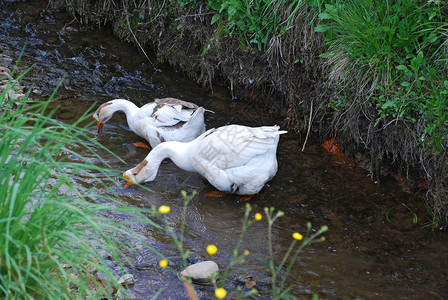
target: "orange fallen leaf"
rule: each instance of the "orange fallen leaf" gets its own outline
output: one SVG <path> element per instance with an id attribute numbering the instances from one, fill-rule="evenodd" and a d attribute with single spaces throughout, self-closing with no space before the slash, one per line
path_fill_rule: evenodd
<path id="1" fill-rule="evenodd" d="M 339 145 L 336 144 L 336 140 L 337 139 L 333 138 L 324 141 L 323 146 L 327 151 L 337 156 L 343 156 L 343 154 L 341 150 Z"/>
<path id="2" fill-rule="evenodd" d="M 215 190 L 208 192 L 205 194 L 207 197 L 215 198 L 219 198 L 223 197 L 227 195 L 227 193 L 221 191 Z"/>

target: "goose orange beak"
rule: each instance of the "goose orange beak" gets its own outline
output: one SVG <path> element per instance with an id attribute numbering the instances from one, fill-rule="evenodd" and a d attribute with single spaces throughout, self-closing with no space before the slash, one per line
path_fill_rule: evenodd
<path id="1" fill-rule="evenodd" d="M 100 133 L 101 133 L 102 129 L 104 125 L 104 123 L 102 123 L 95 118 L 95 115 L 92 115 L 92 118 L 96 120 L 97 120 L 97 132 Z"/>
<path id="2" fill-rule="evenodd" d="M 104 125 L 105 124 L 98 121 L 97 122 L 97 132 L 100 133 L 101 133 Z"/>
<path id="3" fill-rule="evenodd" d="M 128 188 L 130 186 L 134 184 L 130 178 L 124 173 L 123 172 L 123 177 L 127 179 L 128 180 L 125 185 L 124 188 Z"/>

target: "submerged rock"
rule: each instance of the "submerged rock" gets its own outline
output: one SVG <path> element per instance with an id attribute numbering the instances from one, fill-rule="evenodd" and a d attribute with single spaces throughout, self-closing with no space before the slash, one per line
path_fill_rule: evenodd
<path id="1" fill-rule="evenodd" d="M 188 266 L 187 268 L 180 272 L 180 275 L 186 277 L 190 278 L 194 281 L 203 282 L 208 282 L 210 281 L 210 277 L 212 276 L 219 271 L 219 267 L 218 266 L 215 262 L 211 261 L 205 261 L 203 262 L 198 263 Z"/>
<path id="2" fill-rule="evenodd" d="M 3 113 L 3 111 L 7 105 L 7 100 L 12 100 L 12 102 L 16 101 L 20 101 L 24 99 L 26 95 L 24 91 L 24 86 L 20 85 L 20 82 L 13 77 L 15 70 L 11 71 L 12 70 L 6 66 L 12 65 L 11 64 L 12 59 L 6 54 L 0 53 L 0 94 L 4 94 L 2 104 L 0 107 L 0 113 Z M 13 108 L 14 109 L 21 104 L 17 102 L 15 102 Z"/>
<path id="3" fill-rule="evenodd" d="M 118 283 L 124 286 L 131 285 L 135 284 L 135 280 L 134 275 L 130 274 L 125 274 L 118 279 Z"/>

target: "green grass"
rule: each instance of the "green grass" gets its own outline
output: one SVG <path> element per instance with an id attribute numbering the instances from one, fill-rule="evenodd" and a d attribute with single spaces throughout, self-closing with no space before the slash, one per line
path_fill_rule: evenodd
<path id="1" fill-rule="evenodd" d="M 446 100 L 448 93 L 448 73 L 446 67 L 447 56 L 446 49 L 448 24 L 447 7 L 437 1 L 415 1 L 399 0 L 391 1 L 369 0 L 323 1 L 323 12 L 319 15 L 321 22 L 314 30 L 325 33 L 328 51 L 321 55 L 329 69 L 329 87 L 335 91 L 334 99 L 346 99 L 347 95 L 356 90 L 374 106 L 378 112 L 378 121 L 387 124 L 392 120 L 414 123 L 416 137 L 426 149 L 438 153 L 444 152 L 448 146 L 448 107 Z M 330 100 L 329 108 L 338 108 L 338 101 Z"/>
<path id="2" fill-rule="evenodd" d="M 113 174 L 108 169 L 85 160 L 78 152 L 81 147 L 86 154 L 95 155 L 94 147 L 102 147 L 85 134 L 86 127 L 80 127 L 80 123 L 90 116 L 86 114 L 73 124 L 69 125 L 53 120 L 47 107 L 52 99 L 46 102 L 34 102 L 26 98 L 20 101 L 5 100 L 6 91 L 0 95 L 0 167 L 0 298 L 9 299 L 66 299 L 92 297 L 103 295 L 111 296 L 113 286 L 118 287 L 116 280 L 121 274 L 114 274 L 108 267 L 100 253 L 104 251 L 119 263 L 125 258 L 121 249 L 130 249 L 126 242 L 130 237 L 138 239 L 138 235 L 130 230 L 128 224 L 112 222 L 105 217 L 112 211 L 118 211 L 129 216 L 129 222 L 149 222 L 142 212 L 151 213 L 153 210 L 140 210 L 124 207 L 116 200 L 108 199 L 92 193 L 92 186 L 84 187 L 74 179 L 74 174 L 81 174 L 95 185 L 105 185 L 95 174 Z M 96 276 L 97 272 L 103 274 L 105 286 L 101 286 Z M 7 90 L 12 87 L 13 82 L 9 82 Z"/>
<path id="3" fill-rule="evenodd" d="M 213 24 L 219 21 L 225 24 L 223 27 L 226 35 L 231 36 L 238 34 L 243 41 L 242 44 L 247 47 L 255 43 L 259 51 L 268 49 L 266 48 L 272 38 L 278 38 L 289 32 L 295 20 L 302 12 L 302 10 L 305 6 L 305 1 L 301 0 L 294 0 L 290 1 L 280 0 L 256 0 L 252 1 L 244 0 L 209 0 L 208 3 L 211 9 L 217 12 L 213 17 L 211 23 Z"/>
<path id="4" fill-rule="evenodd" d="M 386 126 L 394 120 L 405 122 L 425 149 L 437 153 L 444 153 L 448 146 L 448 107 L 446 100 L 448 93 L 447 49 L 448 23 L 448 4 L 435 0 L 394 0 L 390 1 L 376 0 L 321 0 L 295 1 L 273 0 L 264 1 L 226 0 L 209 0 L 209 7 L 216 12 L 210 23 L 218 23 L 216 31 L 220 35 L 236 36 L 245 48 L 254 43 L 260 51 L 272 51 L 271 47 L 277 47 L 286 41 L 283 35 L 292 33 L 294 24 L 301 21 L 312 26 L 315 12 L 319 12 L 320 24 L 314 28 L 316 32 L 324 33 L 328 51 L 321 55 L 322 59 L 321 63 L 326 66 L 327 85 L 334 93 L 327 103 L 331 110 L 344 111 L 355 101 L 352 95 L 357 93 L 379 112 L 376 122 Z M 315 8 L 307 10 L 311 5 Z"/>

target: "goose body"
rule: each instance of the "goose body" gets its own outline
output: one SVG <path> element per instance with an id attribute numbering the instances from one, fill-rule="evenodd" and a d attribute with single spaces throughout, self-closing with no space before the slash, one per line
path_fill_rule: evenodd
<path id="1" fill-rule="evenodd" d="M 204 114 L 205 109 L 193 103 L 173 98 L 164 98 L 162 99 L 156 99 L 155 102 L 149 103 L 140 108 L 130 101 L 123 99 L 115 99 L 102 104 L 96 111 L 93 116 L 97 121 L 98 133 L 102 130 L 103 124 L 110 120 L 113 114 L 118 111 L 123 111 L 126 116 L 128 125 L 132 131 L 149 142 L 152 148 L 165 141 L 175 141 L 188 142 L 193 140 L 205 131 Z"/>
<path id="2" fill-rule="evenodd" d="M 166 158 L 170 158 L 180 169 L 201 174 L 219 191 L 241 195 L 252 195 L 258 193 L 263 187 L 266 182 L 273 178 L 277 171 L 277 162 L 276 153 L 280 135 L 287 131 L 280 131 L 278 126 L 250 127 L 239 125 L 229 125 L 224 127 L 210 129 L 191 142 L 184 143 L 180 142 L 167 142 L 160 144 L 152 150 L 142 162 L 134 168 L 127 171 L 122 175 L 132 183 L 141 183 L 155 180 L 160 164 Z"/>

